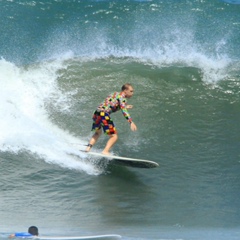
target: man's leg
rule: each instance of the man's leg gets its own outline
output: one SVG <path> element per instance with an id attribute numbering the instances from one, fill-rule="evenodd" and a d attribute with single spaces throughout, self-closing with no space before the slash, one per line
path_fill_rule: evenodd
<path id="1" fill-rule="evenodd" d="M 102 154 L 110 155 L 109 154 L 111 153 L 109 152 L 112 147 L 116 142 L 118 138 L 118 135 L 116 134 L 111 134 L 113 135 L 109 135 L 109 139 L 103 151 L 102 150 Z"/>
<path id="2" fill-rule="evenodd" d="M 89 143 L 85 151 L 88 152 L 91 150 L 92 146 L 96 143 L 102 132 L 102 129 L 97 129 L 99 130 L 96 130 L 91 139 L 89 142 Z"/>

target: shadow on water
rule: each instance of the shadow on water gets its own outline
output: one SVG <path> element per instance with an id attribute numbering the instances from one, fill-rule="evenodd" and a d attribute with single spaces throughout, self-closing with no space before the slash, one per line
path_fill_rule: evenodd
<path id="1" fill-rule="evenodd" d="M 131 183 L 136 184 L 143 184 L 143 183 L 137 175 L 136 170 L 135 168 L 130 168 L 123 166 L 109 164 L 107 167 L 106 173 L 107 173 L 109 178 L 109 176 L 112 178 L 116 179 L 120 179 L 123 181 L 127 181 L 127 182 L 131 181 Z M 140 170 L 141 172 L 141 169 Z"/>
<path id="2" fill-rule="evenodd" d="M 144 175 L 142 180 L 140 175 L 142 170 L 139 172 L 135 172 L 135 169 L 119 166 L 109 165 L 107 169 L 106 174 L 98 177 L 97 186 L 98 190 L 96 196 L 98 202 L 101 207 L 101 213 L 103 221 L 105 221 L 114 225 L 119 224 L 128 225 L 132 223 L 146 224 L 144 216 L 151 214 L 152 210 L 151 204 L 148 202 L 155 202 L 155 198 L 154 193 L 152 188 L 148 186 L 144 183 Z"/>

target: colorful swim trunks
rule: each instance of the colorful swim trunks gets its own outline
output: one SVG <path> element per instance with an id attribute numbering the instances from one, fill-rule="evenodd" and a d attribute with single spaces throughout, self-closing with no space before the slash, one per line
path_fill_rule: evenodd
<path id="1" fill-rule="evenodd" d="M 98 130 L 102 127 L 105 134 L 109 135 L 116 134 L 117 132 L 113 122 L 109 114 L 103 111 L 95 111 L 93 115 L 93 120 L 92 131 L 94 130 Z"/>

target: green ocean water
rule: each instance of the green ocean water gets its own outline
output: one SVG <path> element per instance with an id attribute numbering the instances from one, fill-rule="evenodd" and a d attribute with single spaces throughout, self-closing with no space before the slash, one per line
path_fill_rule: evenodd
<path id="1" fill-rule="evenodd" d="M 239 47 L 240 5 L 217 1 L 59 1 L 42 2 L 28 1 L 1 1 L 0 74 L 1 93 L 0 168 L 0 236 L 5 239 L 11 232 L 24 231 L 31 225 L 38 225 L 41 235 L 71 235 L 120 234 L 125 239 L 212 239 L 238 239 L 240 234 L 239 225 L 239 189 L 240 184 L 239 147 L 240 94 Z M 88 141 L 91 136 L 92 114 L 96 107 L 109 93 L 119 90 L 126 81 L 132 83 L 135 90 L 134 96 L 128 102 L 134 106 L 130 113 L 138 128 L 138 132 L 131 132 L 128 124 L 120 112 L 111 115 L 119 132 L 119 139 L 112 152 L 118 155 L 153 160 L 160 164 L 158 169 L 137 169 L 109 165 L 98 159 L 88 157 L 79 151 Z M 102 136 L 94 150 L 99 152 L 105 145 L 107 137 Z"/>

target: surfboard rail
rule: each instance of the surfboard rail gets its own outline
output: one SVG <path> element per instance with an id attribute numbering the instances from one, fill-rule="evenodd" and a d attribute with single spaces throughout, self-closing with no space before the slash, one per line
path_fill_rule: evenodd
<path id="1" fill-rule="evenodd" d="M 131 167 L 142 168 L 155 168 L 159 166 L 159 164 L 153 161 L 149 160 L 133 158 L 123 157 L 115 155 L 106 155 L 101 153 L 95 152 L 89 151 L 91 152 L 84 152 L 88 155 L 96 156 L 97 157 L 104 158 L 109 160 L 109 163 L 125 166 Z"/>
<path id="2" fill-rule="evenodd" d="M 101 235 L 83 236 L 42 236 L 34 237 L 31 239 L 44 240 L 117 240 L 122 238 L 121 235 L 113 234 L 104 234 L 106 235 Z"/>

